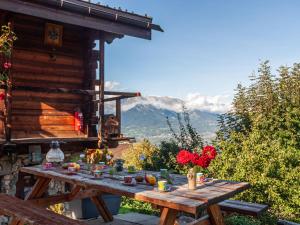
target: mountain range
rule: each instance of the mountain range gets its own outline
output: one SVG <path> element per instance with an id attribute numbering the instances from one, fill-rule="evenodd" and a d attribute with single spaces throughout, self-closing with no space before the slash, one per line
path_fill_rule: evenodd
<path id="1" fill-rule="evenodd" d="M 178 98 L 149 96 L 150 97 L 142 97 L 123 100 L 122 105 L 122 132 L 125 136 L 134 137 L 139 141 L 145 138 L 156 144 L 163 140 L 171 138 L 171 133 L 167 121 L 167 116 L 171 124 L 175 131 L 178 131 L 178 123 L 177 114 L 182 112 L 183 105 L 186 105 L 184 101 Z M 196 108 L 188 109 L 192 126 L 201 134 L 205 141 L 209 142 L 215 135 L 218 125 L 217 121 L 218 117 L 218 113 L 205 111 Z M 106 113 L 112 113 L 114 110 L 114 105 L 110 104 L 106 106 Z"/>

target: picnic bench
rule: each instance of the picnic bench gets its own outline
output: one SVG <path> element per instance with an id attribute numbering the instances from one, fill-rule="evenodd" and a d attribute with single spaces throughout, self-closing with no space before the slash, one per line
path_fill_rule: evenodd
<path id="1" fill-rule="evenodd" d="M 222 211 L 224 211 L 227 213 L 236 213 L 253 216 L 256 217 L 260 216 L 262 214 L 267 211 L 268 207 L 267 205 L 259 204 L 255 203 L 251 203 L 242 201 L 234 200 L 226 200 L 224 201 L 219 203 L 219 205 Z"/>
<path id="2" fill-rule="evenodd" d="M 20 199 L 4 194 L 0 194 L 0 215 L 4 215 L 7 216 L 12 217 L 10 224 L 13 225 L 59 225 L 57 224 L 64 225 L 84 225 L 84 223 L 77 221 L 73 220 L 37 206 L 29 202 L 26 202 Z"/>
<path id="3" fill-rule="evenodd" d="M 187 181 L 185 176 L 177 175 L 173 175 L 174 181 L 170 192 L 161 193 L 151 186 L 145 184 L 141 184 L 134 186 L 126 186 L 122 184 L 122 174 L 117 176 L 112 176 L 107 173 L 103 175 L 103 179 L 95 180 L 94 177 L 82 171 L 72 176 L 68 175 L 61 169 L 57 168 L 53 170 L 44 171 L 39 165 L 35 167 L 24 167 L 20 169 L 20 175 L 29 174 L 37 176 L 37 180 L 31 191 L 26 195 L 25 200 L 37 205 L 45 207 L 49 205 L 73 200 L 74 199 L 91 198 L 105 222 L 113 221 L 113 217 L 101 197 L 101 194 L 107 193 L 129 197 L 137 200 L 154 204 L 161 207 L 161 213 L 159 225 L 174 225 L 178 212 L 184 212 L 198 216 L 203 210 L 207 210 L 209 217 L 208 222 L 213 225 L 224 225 L 224 220 L 218 203 L 230 198 L 250 187 L 248 183 L 216 180 L 199 185 L 196 190 L 191 191 L 187 189 Z M 51 196 L 43 196 L 46 191 L 51 180 L 63 181 L 72 185 L 73 189 L 69 193 Z M 22 190 L 22 182 L 18 182 L 17 187 L 18 192 Z M 137 172 L 137 174 L 143 175 L 145 171 Z"/>

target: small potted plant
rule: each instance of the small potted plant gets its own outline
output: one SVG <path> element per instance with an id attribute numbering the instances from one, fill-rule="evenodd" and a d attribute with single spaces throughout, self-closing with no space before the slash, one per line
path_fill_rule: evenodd
<path id="1" fill-rule="evenodd" d="M 216 149 L 212 146 L 205 146 L 202 150 L 200 154 L 195 150 L 193 152 L 189 150 L 183 149 L 180 150 L 176 157 L 178 163 L 183 166 L 186 166 L 188 169 L 187 177 L 188 181 L 188 189 L 192 190 L 196 189 L 196 173 L 199 167 L 203 169 L 207 169 L 211 162 L 216 157 L 217 153 Z"/>

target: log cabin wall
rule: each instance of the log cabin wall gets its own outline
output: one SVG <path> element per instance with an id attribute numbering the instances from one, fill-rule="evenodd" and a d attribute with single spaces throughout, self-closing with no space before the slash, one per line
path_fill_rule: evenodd
<path id="1" fill-rule="evenodd" d="M 86 89 L 92 88 L 95 77 L 97 63 L 95 59 L 92 63 L 91 51 L 93 40 L 88 36 L 88 32 L 82 28 L 63 24 L 63 40 L 62 47 L 53 48 L 44 44 L 45 23 L 49 21 L 27 16 L 19 15 L 13 15 L 13 26 L 18 39 L 15 43 L 14 47 L 12 60 L 13 66 L 12 71 L 13 87 L 18 86 L 49 88 Z M 54 93 L 43 91 L 13 90 L 12 95 L 12 139 L 50 137 L 84 137 L 87 132 L 87 128 L 82 132 L 75 131 L 74 122 L 74 113 L 75 109 L 80 108 L 84 113 L 84 118 L 90 118 L 95 115 L 91 108 L 87 103 L 91 98 L 79 94 L 65 93 Z M 85 125 L 89 123 L 89 120 L 85 119 Z"/>

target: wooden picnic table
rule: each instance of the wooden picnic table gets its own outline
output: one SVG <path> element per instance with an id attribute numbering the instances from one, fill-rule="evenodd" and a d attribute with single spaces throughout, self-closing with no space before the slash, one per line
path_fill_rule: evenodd
<path id="1" fill-rule="evenodd" d="M 24 167 L 20 169 L 19 178 L 17 185 L 17 192 L 16 197 L 20 196 L 20 192 L 23 188 L 22 181 L 22 176 L 29 174 L 37 176 L 37 180 L 31 191 L 25 196 L 25 200 L 44 207 L 57 203 L 71 201 L 75 199 L 90 198 L 97 207 L 100 214 L 106 222 L 112 221 L 113 217 L 107 208 L 100 194 L 107 193 L 129 197 L 137 200 L 154 204 L 161 208 L 161 215 L 159 225 L 174 225 L 178 212 L 186 212 L 197 216 L 201 212 L 206 209 L 210 217 L 211 224 L 216 225 L 224 225 L 224 221 L 219 207 L 217 203 L 230 198 L 248 188 L 250 184 L 243 182 L 237 182 L 217 180 L 198 185 L 196 190 L 187 190 L 187 180 L 185 176 L 177 175 L 172 175 L 174 181 L 170 192 L 160 192 L 154 187 L 144 184 L 139 184 L 135 186 L 125 186 L 122 182 L 122 175 L 128 175 L 125 171 L 117 176 L 112 176 L 107 173 L 103 174 L 104 178 L 96 180 L 92 176 L 85 172 L 81 171 L 74 175 L 67 175 L 65 170 L 58 168 L 51 170 L 43 170 L 40 165 L 33 167 Z M 44 195 L 51 180 L 62 181 L 73 185 L 73 189 L 68 193 L 51 196 Z M 141 175 L 144 175 L 145 171 L 140 171 Z M 155 174 L 155 172 L 146 172 L 148 173 Z"/>

